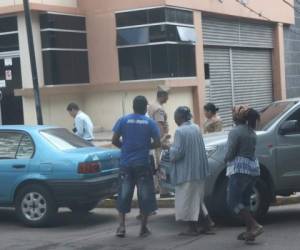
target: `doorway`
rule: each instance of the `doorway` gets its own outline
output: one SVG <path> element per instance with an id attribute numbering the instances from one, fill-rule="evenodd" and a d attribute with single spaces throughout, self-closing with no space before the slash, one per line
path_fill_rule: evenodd
<path id="1" fill-rule="evenodd" d="M 1 109 L 1 117 L 0 121 L 2 121 L 2 125 L 15 125 L 24 124 L 23 105 L 22 97 L 14 96 L 14 89 L 22 89 L 22 82 L 20 61 L 20 57 L 8 57 L 6 58 L 0 58 L 0 88 L 2 92 Z"/>

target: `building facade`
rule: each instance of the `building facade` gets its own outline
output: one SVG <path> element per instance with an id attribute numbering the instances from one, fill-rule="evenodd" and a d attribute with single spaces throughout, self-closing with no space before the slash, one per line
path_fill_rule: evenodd
<path id="1" fill-rule="evenodd" d="M 285 55 L 286 75 L 287 97 L 291 98 L 300 96 L 300 1 L 298 0 L 293 2 L 296 9 L 295 14 L 295 23 L 292 25 L 287 25 L 284 27 L 285 45 Z"/>
<path id="2" fill-rule="evenodd" d="M 131 104 L 134 96 L 140 94 L 146 95 L 150 101 L 154 101 L 157 87 L 170 88 L 170 100 L 166 107 L 171 120 L 176 106 L 185 105 L 192 107 L 195 120 L 200 123 L 204 120 L 202 108 L 206 101 L 212 101 L 219 105 L 221 114 L 226 126 L 231 124 L 231 107 L 236 104 L 247 103 L 257 108 L 262 108 L 273 100 L 286 98 L 285 59 L 283 25 L 294 24 L 294 10 L 280 0 L 222 0 L 142 0 L 104 1 L 100 0 L 36 1 L 31 2 L 35 46 L 42 103 L 42 109 L 45 123 L 72 128 L 72 121 L 66 112 L 66 105 L 71 101 L 77 102 L 92 118 L 97 128 L 110 129 L 118 117 L 131 111 Z M 32 82 L 22 1 L 7 1 L 0 3 L 0 33 L 3 37 L 0 48 L 0 82 L 3 86 L 2 116 L 4 123 L 21 123 L 32 124 L 36 123 Z M 19 115 L 18 120 L 9 119 L 13 107 Z M 171 121 L 171 131 L 176 127 Z"/>

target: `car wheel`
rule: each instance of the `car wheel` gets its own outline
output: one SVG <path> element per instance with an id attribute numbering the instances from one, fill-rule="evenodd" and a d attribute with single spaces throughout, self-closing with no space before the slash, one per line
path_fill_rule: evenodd
<path id="1" fill-rule="evenodd" d="M 97 206 L 99 202 L 100 201 L 92 201 L 94 202 L 84 203 L 81 204 L 79 203 L 74 204 L 76 203 L 70 205 L 69 208 L 73 211 L 71 212 L 80 213 L 87 213 L 97 207 Z"/>
<path id="2" fill-rule="evenodd" d="M 49 191 L 41 185 L 35 184 L 27 185 L 22 188 L 17 194 L 15 201 L 16 213 L 19 219 L 25 224 L 32 227 L 37 227 L 44 226 L 52 222 L 57 212 L 57 207 L 53 198 Z"/>
<path id="3" fill-rule="evenodd" d="M 256 219 L 260 219 L 266 215 L 268 211 L 271 201 L 270 196 L 270 192 L 267 184 L 263 179 L 259 178 L 257 181 L 252 194 L 250 198 L 250 209 L 252 213 Z M 213 215 L 217 217 L 222 218 L 230 219 L 231 222 L 238 223 L 240 224 L 240 218 L 232 214 L 232 213 L 228 208 L 226 199 L 227 195 L 227 189 L 228 179 L 224 177 L 224 179 L 219 185 L 216 189 L 212 202 L 211 211 Z"/>

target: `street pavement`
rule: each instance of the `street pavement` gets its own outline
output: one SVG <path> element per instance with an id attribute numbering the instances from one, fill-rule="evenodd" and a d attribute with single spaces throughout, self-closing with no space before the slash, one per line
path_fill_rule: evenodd
<path id="1" fill-rule="evenodd" d="M 123 239 L 117 238 L 114 235 L 117 224 L 117 215 L 115 209 L 96 209 L 91 213 L 85 216 L 73 214 L 67 210 L 62 210 L 59 214 L 58 220 L 52 228 L 27 228 L 22 226 L 17 220 L 12 210 L 0 210 L 0 249 L 3 250 L 50 250 L 54 249 L 79 250 L 146 250 L 150 249 L 157 250 L 225 250 L 255 249 L 262 250 L 300 250 L 300 204 L 296 205 L 280 206 L 271 208 L 270 212 L 263 222 L 265 226 L 265 232 L 254 244 L 246 245 L 243 242 L 235 240 L 237 235 L 243 228 L 223 225 L 218 225 L 216 229 L 216 235 L 193 237 L 188 237 L 178 236 L 178 232 L 184 229 L 184 225 L 174 221 L 173 209 L 160 209 L 158 215 L 151 217 L 149 225 L 152 231 L 152 236 L 142 239 L 137 237 L 139 230 L 139 223 L 135 217 L 138 212 L 135 208 L 128 217 L 127 237 Z"/>

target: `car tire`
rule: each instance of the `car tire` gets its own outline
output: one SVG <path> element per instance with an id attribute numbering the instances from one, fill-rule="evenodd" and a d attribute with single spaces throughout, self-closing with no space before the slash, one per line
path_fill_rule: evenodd
<path id="1" fill-rule="evenodd" d="M 69 208 L 73 211 L 71 212 L 78 213 L 87 213 L 89 212 L 95 208 L 96 208 L 99 202 L 100 201 L 92 201 L 94 202 L 84 203 L 76 203 L 69 205 Z"/>
<path id="2" fill-rule="evenodd" d="M 41 185 L 37 184 L 30 184 L 32 185 L 27 185 L 21 188 L 21 190 L 17 193 L 15 201 L 16 213 L 19 219 L 26 225 L 32 227 L 40 227 L 48 225 L 52 222 L 55 217 L 57 213 L 57 207 L 53 198 L 51 194 L 47 188 Z"/>
<path id="3" fill-rule="evenodd" d="M 232 213 L 228 208 L 226 199 L 227 195 L 227 189 L 228 179 L 224 178 L 219 184 L 215 191 L 213 199 L 210 206 L 212 215 L 219 218 L 223 221 L 230 222 L 234 224 L 241 224 L 240 218 Z M 255 187 L 253 196 L 251 196 L 251 202 L 250 200 L 253 215 L 257 219 L 261 219 L 267 214 L 271 201 L 271 197 L 269 189 L 267 184 L 262 178 L 258 178 Z"/>

